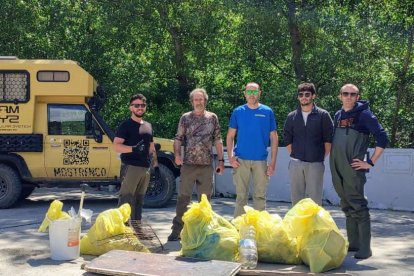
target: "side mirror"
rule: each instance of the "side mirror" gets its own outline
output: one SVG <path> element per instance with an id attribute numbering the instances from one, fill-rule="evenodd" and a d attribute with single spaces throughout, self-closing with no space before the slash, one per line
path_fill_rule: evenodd
<path id="1" fill-rule="evenodd" d="M 85 115 L 85 133 L 88 137 L 88 135 L 92 135 L 93 131 L 93 123 L 92 114 L 90 112 L 86 112 Z"/>
<path id="2" fill-rule="evenodd" d="M 97 143 L 102 143 L 103 139 L 103 134 L 100 128 L 96 124 L 96 123 L 93 119 L 92 115 L 90 112 L 86 112 L 88 113 L 85 113 L 85 134 L 87 138 L 94 138 Z"/>
<path id="3" fill-rule="evenodd" d="M 103 135 L 102 132 L 99 128 L 95 128 L 94 131 L 94 137 L 96 142 L 98 143 L 102 143 L 103 139 Z"/>

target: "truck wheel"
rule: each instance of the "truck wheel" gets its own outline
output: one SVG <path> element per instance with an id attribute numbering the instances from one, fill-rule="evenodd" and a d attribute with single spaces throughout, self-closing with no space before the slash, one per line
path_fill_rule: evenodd
<path id="1" fill-rule="evenodd" d="M 0 164 L 0 209 L 8 208 L 18 201 L 22 191 L 22 183 L 20 177 L 16 171 L 6 165 Z"/>
<path id="2" fill-rule="evenodd" d="M 29 197 L 32 193 L 36 187 L 34 186 L 31 186 L 27 187 L 22 187 L 22 191 L 19 197 L 19 200 L 23 200 Z"/>
<path id="3" fill-rule="evenodd" d="M 154 208 L 163 207 L 167 205 L 173 194 L 175 189 L 175 177 L 172 171 L 166 166 L 162 164 L 159 164 L 161 178 L 159 181 L 155 181 L 153 176 L 151 176 L 150 182 L 146 193 L 144 203 L 144 207 Z"/>

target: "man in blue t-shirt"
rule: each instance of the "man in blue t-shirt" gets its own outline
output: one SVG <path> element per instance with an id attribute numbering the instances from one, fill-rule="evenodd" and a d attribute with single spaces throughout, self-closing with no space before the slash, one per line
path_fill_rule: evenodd
<path id="1" fill-rule="evenodd" d="M 260 86 L 256 83 L 247 83 L 244 92 L 247 103 L 236 108 L 233 112 L 231 116 L 226 140 L 228 157 L 230 163 L 234 170 L 233 175 L 233 181 L 236 187 L 236 207 L 234 213 L 234 218 L 244 213 L 244 207 L 248 202 L 250 177 L 252 176 L 253 182 L 253 207 L 257 210 L 265 210 L 266 204 L 266 192 L 270 176 L 274 175 L 278 146 L 278 136 L 276 130 L 276 123 L 273 110 L 269 107 L 258 102 L 261 94 Z M 267 162 L 269 140 L 271 148 L 271 159 L 269 165 Z M 238 143 L 235 146 L 235 137 Z"/>

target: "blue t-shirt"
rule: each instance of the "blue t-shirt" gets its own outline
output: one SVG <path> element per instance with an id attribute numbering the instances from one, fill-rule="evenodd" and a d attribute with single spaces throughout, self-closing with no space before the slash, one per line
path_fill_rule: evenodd
<path id="1" fill-rule="evenodd" d="M 237 130 L 237 143 L 234 150 L 235 155 L 245 160 L 252 160 L 256 161 L 263 160 L 267 160 L 267 154 L 268 156 L 267 148 L 270 143 L 270 132 L 275 131 L 277 126 L 273 111 L 270 107 L 262 104 L 261 103 L 257 109 L 250 109 L 247 104 L 245 104 L 236 108 L 233 112 L 230 119 L 229 127 Z"/>

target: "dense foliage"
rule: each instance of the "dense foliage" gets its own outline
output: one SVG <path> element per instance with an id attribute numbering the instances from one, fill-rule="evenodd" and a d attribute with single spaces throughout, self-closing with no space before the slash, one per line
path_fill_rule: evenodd
<path id="1" fill-rule="evenodd" d="M 389 134 L 392 147 L 414 148 L 414 72 L 413 68 L 414 4 L 411 0 L 303 0 L 299 1 L 289 0 L 124 0 L 120 1 L 98 0 L 0 0 L 2 9 L 0 13 L 0 55 L 16 55 L 21 59 L 71 59 L 77 61 L 105 86 L 108 96 L 103 115 L 113 128 L 128 115 L 127 102 L 131 94 L 141 92 L 149 98 L 148 121 L 153 123 L 157 136 L 173 138 L 180 114 L 190 109 L 187 93 L 197 86 L 206 88 L 210 97 L 208 109 L 219 115 L 225 136 L 229 117 L 233 108 L 243 103 L 242 88 L 245 83 L 254 81 L 262 84 L 263 94 L 261 101 L 274 109 L 281 132 L 287 113 L 296 107 L 295 89 L 300 81 L 313 81 L 318 87 L 317 104 L 333 113 L 341 107 L 337 95 L 343 83 L 352 82 L 359 86 L 364 98 L 370 101 L 371 107 Z"/>

